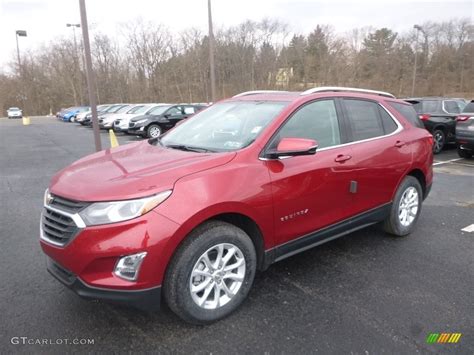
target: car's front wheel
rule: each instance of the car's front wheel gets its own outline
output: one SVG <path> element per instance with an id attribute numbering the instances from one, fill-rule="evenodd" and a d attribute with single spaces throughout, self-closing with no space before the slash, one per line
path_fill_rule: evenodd
<path id="1" fill-rule="evenodd" d="M 257 263 L 255 248 L 249 236 L 241 229 L 228 223 L 217 221 L 212 221 L 204 224 L 194 230 L 187 238 L 175 254 L 167 270 L 163 287 L 164 298 L 172 311 L 185 321 L 196 324 L 204 324 L 216 321 L 230 314 L 241 304 L 248 294 L 254 279 Z"/>
<path id="2" fill-rule="evenodd" d="M 396 236 L 405 236 L 411 233 L 413 230 L 421 212 L 423 197 L 423 192 L 419 182 L 414 176 L 406 176 L 400 185 L 395 195 L 391 208 L 390 214 L 384 222 L 384 229 L 386 232 Z"/>
<path id="3" fill-rule="evenodd" d="M 159 137 L 162 133 L 162 131 L 159 125 L 153 124 L 147 128 L 147 137 L 150 138 L 155 138 Z"/>
<path id="4" fill-rule="evenodd" d="M 438 129 L 433 132 L 433 140 L 434 138 L 433 147 L 433 153 L 435 154 L 439 154 L 443 149 L 445 145 L 446 139 L 445 133 L 441 130 Z"/>

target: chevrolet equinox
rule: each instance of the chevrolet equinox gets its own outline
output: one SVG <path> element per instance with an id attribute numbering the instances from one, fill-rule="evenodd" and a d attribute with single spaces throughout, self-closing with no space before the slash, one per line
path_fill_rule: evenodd
<path id="1" fill-rule="evenodd" d="M 160 137 L 105 150 L 80 159 L 56 174 L 45 194 L 40 233 L 40 244 L 47 257 L 47 270 L 60 281 L 82 297 L 127 304 L 146 310 L 158 310 L 162 297 L 173 312 L 186 321 L 198 324 L 210 323 L 226 316 L 236 309 L 247 296 L 257 270 L 264 270 L 277 261 L 354 231 L 380 222 L 387 233 L 400 237 L 411 234 L 420 215 L 423 201 L 429 193 L 432 184 L 433 138 L 422 126 L 412 105 L 384 92 L 349 88 L 326 87 L 311 89 L 301 93 L 269 91 L 246 92 L 210 106 Z"/>

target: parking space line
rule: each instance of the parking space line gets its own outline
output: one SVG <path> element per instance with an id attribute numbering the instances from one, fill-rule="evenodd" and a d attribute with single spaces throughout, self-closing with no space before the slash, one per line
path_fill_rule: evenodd
<path id="1" fill-rule="evenodd" d="M 461 230 L 461 231 L 470 233 L 474 232 L 474 224 L 472 224 L 462 229 Z"/>
<path id="2" fill-rule="evenodd" d="M 433 166 L 442 165 L 440 164 L 445 164 L 461 160 L 464 158 L 456 158 L 458 159 L 453 159 L 446 161 L 437 162 L 433 164 Z"/>

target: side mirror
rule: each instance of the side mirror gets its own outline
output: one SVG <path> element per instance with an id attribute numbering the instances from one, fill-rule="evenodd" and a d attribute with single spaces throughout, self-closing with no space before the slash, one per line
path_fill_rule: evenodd
<path id="1" fill-rule="evenodd" d="M 276 150 L 271 150 L 266 153 L 266 157 L 270 159 L 279 159 L 287 157 L 306 155 L 315 155 L 318 145 L 317 141 L 309 139 L 299 138 L 283 138 L 279 143 Z"/>

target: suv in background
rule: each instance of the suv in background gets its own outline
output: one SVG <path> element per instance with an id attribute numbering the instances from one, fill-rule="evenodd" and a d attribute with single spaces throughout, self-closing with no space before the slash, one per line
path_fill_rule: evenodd
<path id="1" fill-rule="evenodd" d="M 387 93 L 347 88 L 314 88 L 301 93 L 289 92 L 247 92 L 219 102 L 200 112 L 160 137 L 101 151 L 81 159 L 57 173 L 46 191 L 40 229 L 40 244 L 47 257 L 47 268 L 51 274 L 82 297 L 130 304 L 149 311 L 160 308 L 161 295 L 174 313 L 188 322 L 202 324 L 213 322 L 228 315 L 244 301 L 251 287 L 257 270 L 264 270 L 273 263 L 362 228 L 381 222 L 386 232 L 402 238 L 412 232 L 420 215 L 423 201 L 430 192 L 433 176 L 433 137 L 413 119 L 413 107 Z"/>
<path id="2" fill-rule="evenodd" d="M 466 104 L 464 100 L 460 99 L 443 98 L 435 97 L 424 97 L 422 98 L 413 98 L 405 99 L 405 101 L 413 104 L 415 109 L 427 130 L 433 135 L 434 139 L 433 151 L 436 155 L 442 151 L 446 144 L 451 143 L 455 143 L 455 137 L 456 117 L 462 110 Z"/>
<path id="3" fill-rule="evenodd" d="M 203 105 L 179 104 L 175 105 L 166 105 L 157 107 L 156 109 L 147 113 L 146 115 L 135 117 L 130 121 L 128 129 L 129 134 L 137 135 L 150 138 L 155 138 L 160 136 L 164 132 L 174 127 L 179 122 L 185 119 L 206 107 Z"/>
<path id="4" fill-rule="evenodd" d="M 461 158 L 472 158 L 474 154 L 474 100 L 467 104 L 461 114 L 462 115 L 457 116 L 456 133 L 457 148 L 458 154 Z"/>

